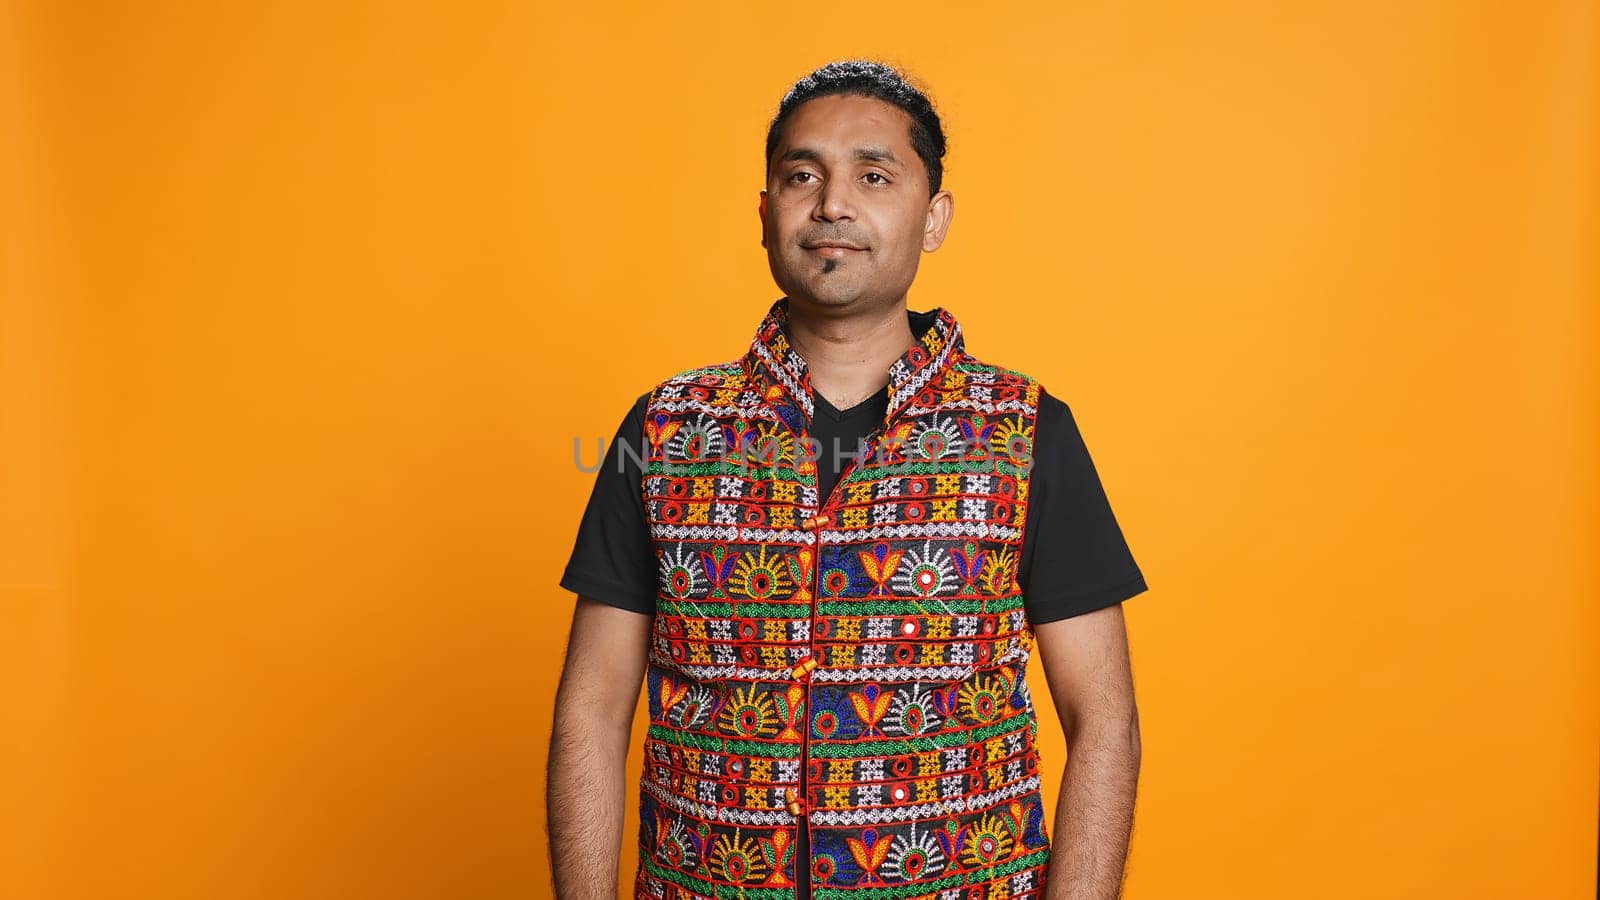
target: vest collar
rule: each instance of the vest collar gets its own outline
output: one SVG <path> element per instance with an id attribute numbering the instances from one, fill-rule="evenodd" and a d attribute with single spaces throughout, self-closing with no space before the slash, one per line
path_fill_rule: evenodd
<path id="1" fill-rule="evenodd" d="M 806 362 L 789 342 L 789 298 L 783 297 L 773 303 L 759 326 L 745 359 L 753 377 L 759 380 L 763 398 L 773 403 L 780 415 L 796 432 L 807 430 L 815 409 Z M 907 311 L 913 335 L 920 333 L 920 339 L 887 369 L 889 400 L 884 419 L 885 426 L 924 388 L 964 354 L 964 341 L 960 325 L 947 308 L 937 307 L 926 312 Z M 802 412 L 805 421 L 794 418 Z"/>

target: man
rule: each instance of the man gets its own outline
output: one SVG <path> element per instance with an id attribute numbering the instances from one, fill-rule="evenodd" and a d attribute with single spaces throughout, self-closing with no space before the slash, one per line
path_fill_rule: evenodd
<path id="1" fill-rule="evenodd" d="M 1121 602 L 1146 589 L 1067 406 L 1030 377 L 972 356 L 950 310 L 909 311 L 906 298 L 921 256 L 941 246 L 952 218 L 952 193 L 941 188 L 945 136 L 929 100 L 890 67 L 852 60 L 822 66 L 787 92 L 768 131 L 766 183 L 758 207 L 771 273 L 785 295 L 768 308 L 748 351 L 735 360 L 679 372 L 640 395 L 611 442 L 561 584 L 578 594 L 553 725 L 547 799 L 555 883 L 560 900 L 615 896 L 631 722 L 642 680 L 650 718 L 639 801 L 635 897 L 847 898 L 1112 898 L 1120 893 L 1141 752 Z M 1030 653 L 1037 650 L 1070 747 L 1055 819 L 1044 823 L 1034 709 L 1024 675 Z"/>

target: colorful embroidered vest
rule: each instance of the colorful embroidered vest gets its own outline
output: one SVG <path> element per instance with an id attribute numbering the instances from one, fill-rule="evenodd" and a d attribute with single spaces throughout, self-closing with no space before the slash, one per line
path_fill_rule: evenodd
<path id="1" fill-rule="evenodd" d="M 1016 578 L 1024 526 L 1039 383 L 965 354 L 960 325 L 946 309 L 891 369 L 887 415 L 827 498 L 818 498 L 816 464 L 808 433 L 814 403 L 805 362 L 787 343 L 787 298 L 774 302 L 745 357 L 679 373 L 652 389 L 646 412 L 642 489 L 660 577 L 646 678 L 649 718 L 642 779 L 636 898 L 794 899 L 798 865 L 810 865 L 812 895 L 819 898 L 994 900 L 1042 892 L 1050 850 L 1040 789 L 1035 712 L 1024 675 L 1033 644 Z M 795 859 L 798 828 L 808 828 L 810 860 Z"/>

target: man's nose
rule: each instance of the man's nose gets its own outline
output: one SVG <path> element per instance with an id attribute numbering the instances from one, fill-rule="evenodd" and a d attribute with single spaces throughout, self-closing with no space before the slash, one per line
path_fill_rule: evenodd
<path id="1" fill-rule="evenodd" d="M 822 221 L 836 221 L 840 219 L 853 219 L 853 203 L 848 182 L 830 178 L 822 187 L 818 195 L 817 205 L 814 216 Z"/>

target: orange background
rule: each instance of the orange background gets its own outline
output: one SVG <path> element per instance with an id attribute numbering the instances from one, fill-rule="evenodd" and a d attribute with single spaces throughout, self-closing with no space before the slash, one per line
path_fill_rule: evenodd
<path id="1" fill-rule="evenodd" d="M 1594 891 L 1600 714 L 1597 422 L 1597 16 L 1583 2 L 1262 2 L 969 5 L 723 5 L 708 13 L 572 4 L 8 4 L 0 21 L 0 657 L 6 689 L 0 769 L 0 896 L 23 898 L 549 898 L 542 792 L 551 703 L 573 598 L 556 585 L 594 476 L 574 467 L 574 437 L 590 461 L 636 395 L 672 370 L 738 355 L 773 298 L 755 214 L 765 126 L 784 87 L 826 59 L 871 54 L 905 66 L 929 85 L 946 118 L 956 213 L 946 247 L 926 258 L 910 306 L 952 308 L 975 353 L 1032 373 L 1072 405 L 1151 591 L 1127 604 L 1145 751 L 1126 897 L 1590 897 Z M 1053 808 L 1065 749 L 1037 666 L 1049 803 Z M 621 839 L 623 892 L 630 886 L 635 822 Z"/>

